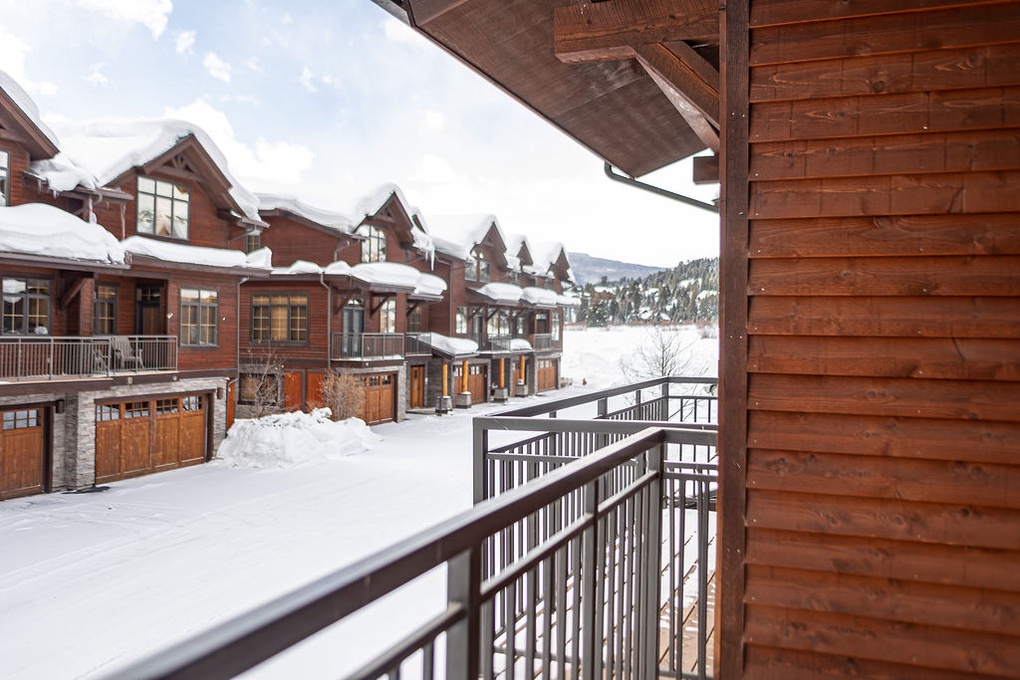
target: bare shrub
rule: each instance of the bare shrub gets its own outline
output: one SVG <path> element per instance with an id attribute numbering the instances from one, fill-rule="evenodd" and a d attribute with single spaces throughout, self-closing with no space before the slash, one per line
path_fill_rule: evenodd
<path id="1" fill-rule="evenodd" d="M 620 366 L 627 379 L 634 382 L 661 377 L 676 376 L 683 376 L 690 370 L 693 360 L 691 349 L 694 343 L 685 344 L 678 329 L 672 327 L 656 326 L 649 326 L 640 343 L 635 346 L 630 354 L 620 358 Z"/>
<path id="2" fill-rule="evenodd" d="M 361 409 L 364 401 L 364 384 L 361 378 L 351 374 L 341 373 L 343 374 L 329 373 L 324 379 L 322 387 L 322 399 L 325 406 L 331 409 L 331 420 L 338 421 L 357 416 Z"/>
<path id="3" fill-rule="evenodd" d="M 258 418 L 280 411 L 279 407 L 283 400 L 283 363 L 274 350 L 262 351 L 249 350 L 240 368 L 240 402 L 249 406 L 251 417 Z"/>

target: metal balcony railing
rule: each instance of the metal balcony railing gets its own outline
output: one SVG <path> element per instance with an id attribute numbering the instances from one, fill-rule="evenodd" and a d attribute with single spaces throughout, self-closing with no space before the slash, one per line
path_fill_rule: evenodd
<path id="1" fill-rule="evenodd" d="M 553 348 L 553 341 L 552 334 L 544 333 L 546 334 L 539 334 L 537 333 L 532 336 L 532 346 L 536 351 L 547 350 Z"/>
<path id="2" fill-rule="evenodd" d="M 405 356 L 419 356 L 423 355 L 427 356 L 432 354 L 431 333 L 410 332 L 405 334 Z"/>
<path id="3" fill-rule="evenodd" d="M 117 336 L 63 337 L 37 336 L 15 337 L 0 337 L 0 380 L 17 381 L 43 381 L 84 377 L 101 377 L 123 372 L 160 371 L 176 371 L 178 345 L 176 336 Z"/>
<path id="4" fill-rule="evenodd" d="M 334 333 L 332 340 L 332 359 L 373 359 L 399 357 L 404 356 L 404 335 L 397 333 Z"/>
<path id="5" fill-rule="evenodd" d="M 507 352 L 511 351 L 512 337 L 508 335 L 489 335 L 487 347 L 490 352 Z"/>
<path id="6" fill-rule="evenodd" d="M 352 678 L 446 677 L 458 680 L 527 677 L 707 677 L 708 620 L 713 566 L 715 463 L 685 460 L 686 452 L 697 451 L 714 460 L 715 431 L 711 423 L 636 423 L 612 419 L 609 401 L 638 401 L 642 404 L 675 404 L 672 378 L 657 385 L 596 394 L 587 404 L 571 398 L 529 416 L 518 411 L 489 418 L 521 432 L 529 428 L 576 436 L 562 439 L 556 452 L 485 448 L 485 459 L 508 468 L 536 468 L 525 473 L 487 478 L 504 480 L 471 509 L 413 537 L 118 672 L 111 678 L 234 677 L 344 619 L 356 624 L 355 612 L 388 596 L 400 598 L 402 587 L 437 570 L 445 575 L 445 593 L 430 614 L 419 615 L 413 630 L 370 658 L 337 660 L 334 675 Z M 587 409 L 600 416 L 594 420 L 563 420 L 556 411 Z M 619 436 L 623 438 L 596 451 L 571 442 Z M 486 426 L 475 425 L 475 443 L 486 440 Z M 670 406 L 666 413 L 683 414 L 683 409 Z M 627 436 L 624 429 L 641 429 Z"/>

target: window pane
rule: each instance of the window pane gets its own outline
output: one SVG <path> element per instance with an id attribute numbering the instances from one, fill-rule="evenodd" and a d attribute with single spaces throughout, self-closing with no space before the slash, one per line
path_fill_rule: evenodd
<path id="1" fill-rule="evenodd" d="M 146 193 L 151 194 L 155 193 L 155 183 L 152 179 L 144 177 L 139 177 L 137 187 L 138 185 L 138 191 Z"/>
<path id="2" fill-rule="evenodd" d="M 154 233 L 158 235 L 170 236 L 172 232 L 172 200 L 168 198 L 157 197 L 155 211 L 155 224 Z"/>

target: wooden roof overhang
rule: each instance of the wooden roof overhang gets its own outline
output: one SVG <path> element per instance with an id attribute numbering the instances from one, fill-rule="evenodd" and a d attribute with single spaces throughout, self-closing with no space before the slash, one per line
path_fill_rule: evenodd
<path id="1" fill-rule="evenodd" d="M 635 178 L 703 150 L 719 148 L 719 3 L 714 0 L 612 0 L 584 4 L 571 0 L 373 0 L 424 35 L 607 162 Z"/>
<path id="2" fill-rule="evenodd" d="M 336 227 L 320 223 L 285 208 L 274 208 L 267 210 L 260 210 L 259 214 L 266 222 L 266 228 L 272 227 L 269 219 L 276 217 L 287 219 L 295 223 L 335 238 L 341 243 L 346 245 L 365 240 L 364 236 L 349 232 Z"/>
<path id="3" fill-rule="evenodd" d="M 129 263 L 115 263 L 84 260 L 77 260 L 23 253 L 0 252 L 0 265 L 43 267 L 53 269 L 70 271 L 97 272 L 114 270 L 119 271 L 129 270 L 131 266 Z"/>
<path id="4" fill-rule="evenodd" d="M 13 141 L 21 145 L 27 149 L 32 160 L 40 160 L 54 157 L 59 153 L 59 149 L 54 142 L 20 107 L 15 101 L 4 89 L 0 87 L 0 138 Z"/>
<path id="5" fill-rule="evenodd" d="M 131 270 L 145 269 L 147 274 L 162 274 L 161 278 L 170 278 L 173 272 L 185 271 L 212 274 L 250 279 L 269 279 L 271 274 L 270 270 L 241 267 L 234 267 L 171 261 L 152 256 L 135 253 L 129 253 Z"/>

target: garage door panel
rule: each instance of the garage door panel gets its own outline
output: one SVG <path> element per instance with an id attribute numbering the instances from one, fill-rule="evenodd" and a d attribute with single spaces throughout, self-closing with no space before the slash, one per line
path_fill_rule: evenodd
<path id="1" fill-rule="evenodd" d="M 368 423 L 372 424 L 393 421 L 395 412 L 395 388 L 396 380 L 394 374 L 369 375 L 363 378 L 364 390 L 364 395 L 360 417 Z"/>
<path id="2" fill-rule="evenodd" d="M 0 435 L 0 499 L 43 492 L 45 483 L 45 439 L 41 409 L 26 409 L 3 413 L 3 429 Z"/>
<path id="3" fill-rule="evenodd" d="M 182 399 L 182 409 L 179 421 L 180 434 L 179 455 L 180 464 L 189 464 L 204 461 L 206 456 L 206 429 L 208 400 L 203 396 L 192 396 Z"/>

